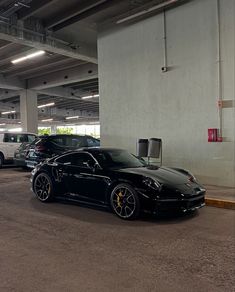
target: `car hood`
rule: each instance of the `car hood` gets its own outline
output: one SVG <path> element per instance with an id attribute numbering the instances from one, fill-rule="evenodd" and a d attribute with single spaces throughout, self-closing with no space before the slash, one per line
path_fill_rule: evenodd
<path id="1" fill-rule="evenodd" d="M 165 184 L 169 184 L 180 185 L 185 184 L 189 182 L 187 175 L 184 174 L 178 171 L 171 168 L 165 167 L 159 167 L 150 166 L 146 167 L 134 168 L 129 168 L 117 170 L 120 172 L 130 173 L 140 175 L 151 178 L 158 181 L 160 183 Z"/>

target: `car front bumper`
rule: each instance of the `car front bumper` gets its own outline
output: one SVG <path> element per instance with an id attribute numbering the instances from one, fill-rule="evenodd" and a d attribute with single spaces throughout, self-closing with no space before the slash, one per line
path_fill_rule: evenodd
<path id="1" fill-rule="evenodd" d="M 205 198 L 204 194 L 202 195 L 194 196 L 188 197 L 190 198 L 170 199 L 159 199 L 155 202 L 154 207 L 154 212 L 171 211 L 183 211 L 181 212 L 193 211 L 203 207 L 204 205 L 205 207 Z"/>

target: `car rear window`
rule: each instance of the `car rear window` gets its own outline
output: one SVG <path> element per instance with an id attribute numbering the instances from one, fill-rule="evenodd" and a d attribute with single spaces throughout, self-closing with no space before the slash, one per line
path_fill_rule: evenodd
<path id="1" fill-rule="evenodd" d="M 88 145 L 86 137 L 78 136 L 57 136 L 55 137 L 50 137 L 49 141 L 50 140 L 53 143 L 59 146 L 61 146 L 70 148 L 74 148 L 87 147 Z"/>

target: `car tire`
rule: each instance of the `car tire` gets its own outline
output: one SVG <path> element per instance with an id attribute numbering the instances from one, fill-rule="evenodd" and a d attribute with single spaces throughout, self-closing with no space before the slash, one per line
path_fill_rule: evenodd
<path id="1" fill-rule="evenodd" d="M 2 153 L 0 153 L 0 168 L 2 168 L 4 161 L 4 157 Z"/>
<path id="2" fill-rule="evenodd" d="M 116 185 L 113 189 L 111 193 L 110 200 L 110 202 L 112 209 L 117 216 L 122 219 L 127 220 L 132 220 L 138 218 L 140 213 L 140 203 L 139 198 L 136 192 L 132 186 L 128 184 L 124 183 L 123 183 Z"/>
<path id="3" fill-rule="evenodd" d="M 34 192 L 37 198 L 42 202 L 48 202 L 52 200 L 53 199 L 54 189 L 53 184 L 51 179 L 47 173 L 42 172 L 38 174 L 34 180 L 33 187 Z"/>

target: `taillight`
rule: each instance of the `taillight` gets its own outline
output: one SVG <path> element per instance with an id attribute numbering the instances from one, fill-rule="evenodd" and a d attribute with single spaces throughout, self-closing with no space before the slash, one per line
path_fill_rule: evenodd
<path id="1" fill-rule="evenodd" d="M 39 145 L 35 147 L 35 151 L 40 152 L 45 151 L 48 149 L 43 145 Z"/>
<path id="2" fill-rule="evenodd" d="M 192 175 L 190 173 L 189 180 L 191 182 L 196 182 L 196 178 Z"/>

